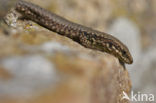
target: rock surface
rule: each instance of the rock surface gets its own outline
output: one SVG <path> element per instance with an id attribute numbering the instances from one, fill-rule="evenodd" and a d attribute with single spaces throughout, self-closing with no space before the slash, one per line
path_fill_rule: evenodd
<path id="1" fill-rule="evenodd" d="M 122 99 L 123 95 L 123 91 L 129 94 L 131 89 L 131 84 L 129 76 L 127 70 L 122 67 L 118 61 L 118 59 L 111 55 L 93 50 L 87 49 L 67 38 L 54 33 L 44 29 L 32 23 L 33 26 L 29 25 L 28 21 L 17 21 L 17 27 L 8 35 L 6 35 L 2 32 L 0 32 L 0 90 L 0 103 L 64 103 L 129 103 L 129 101 Z M 24 29 L 18 29 L 22 27 Z"/>
<path id="2" fill-rule="evenodd" d="M 121 66 L 116 58 L 108 54 L 90 50 L 83 47 L 69 39 L 65 37 L 60 36 L 52 32 L 45 30 L 40 31 L 36 30 L 30 32 L 24 29 L 24 30 L 15 34 L 5 35 L 1 32 L 0 35 L 0 49 L 1 47 L 0 56 L 0 103 L 23 103 L 21 102 L 30 103 L 96 103 L 125 103 L 125 99 L 121 101 L 122 93 L 124 91 L 129 94 L 130 92 L 131 85 L 127 70 Z"/>

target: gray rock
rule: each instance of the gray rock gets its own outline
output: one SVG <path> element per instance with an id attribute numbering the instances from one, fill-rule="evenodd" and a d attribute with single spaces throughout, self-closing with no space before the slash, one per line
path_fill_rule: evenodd
<path id="1" fill-rule="evenodd" d="M 13 75 L 13 77 L 12 79 L 8 81 L 4 81 L 0 79 L 0 91 L 1 95 L 15 96 L 14 93 L 19 93 L 21 97 L 22 96 L 27 97 L 32 96 L 37 90 L 41 90 L 48 87 L 48 84 L 53 84 L 54 86 L 58 78 L 58 76 L 56 76 L 56 70 L 52 63 L 47 60 L 42 56 L 38 55 L 31 55 L 29 56 L 15 56 L 3 59 L 0 64 L 2 66 L 9 72 Z M 31 93 L 32 95 L 30 95 Z"/>

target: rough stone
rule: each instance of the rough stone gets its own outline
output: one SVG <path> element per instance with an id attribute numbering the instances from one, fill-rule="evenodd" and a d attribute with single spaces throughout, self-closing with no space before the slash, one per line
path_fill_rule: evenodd
<path id="1" fill-rule="evenodd" d="M 122 67 L 118 61 L 118 59 L 111 55 L 93 50 L 87 49 L 67 38 L 54 33 L 47 30 L 40 30 L 27 31 L 27 28 L 22 31 L 18 32 L 15 34 L 6 35 L 1 32 L 0 35 L 0 49 L 1 47 L 0 56 L 0 103 L 19 103 L 23 102 L 34 103 L 81 103 L 124 103 L 129 102 L 124 100 L 121 101 L 124 90 L 128 94 L 130 93 L 131 85 L 130 79 L 127 70 Z"/>

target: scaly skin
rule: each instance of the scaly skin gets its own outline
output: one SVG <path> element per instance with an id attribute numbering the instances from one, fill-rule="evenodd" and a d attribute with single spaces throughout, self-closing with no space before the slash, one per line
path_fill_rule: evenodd
<path id="1" fill-rule="evenodd" d="M 98 31 L 92 29 L 79 24 L 74 23 L 57 15 L 46 10 L 38 6 L 28 2 L 21 0 L 16 4 L 16 5 L 15 9 L 20 13 L 27 19 L 31 20 L 44 27 L 48 29 L 61 35 L 66 36 L 77 42 L 87 48 L 89 48 L 101 51 L 106 52 L 113 55 L 119 59 L 121 61 L 128 64 L 132 64 L 133 63 L 133 59 L 127 47 L 120 41 L 116 38 L 106 33 Z"/>

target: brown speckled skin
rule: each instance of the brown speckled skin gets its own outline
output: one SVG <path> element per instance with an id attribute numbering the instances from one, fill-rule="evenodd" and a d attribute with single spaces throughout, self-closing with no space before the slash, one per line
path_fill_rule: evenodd
<path id="1" fill-rule="evenodd" d="M 128 64 L 132 64 L 133 62 L 132 56 L 131 55 L 127 47 L 121 42 L 116 38 L 110 35 L 103 32 L 100 32 L 84 26 L 69 21 L 59 16 L 44 9 L 38 6 L 28 2 L 21 0 L 17 3 L 17 4 L 15 8 L 16 10 L 17 11 L 22 14 L 24 18 L 31 20 L 48 29 L 59 34 L 66 36 L 79 43 L 87 48 L 89 48 L 97 50 L 106 52 L 115 56 L 121 61 Z"/>

